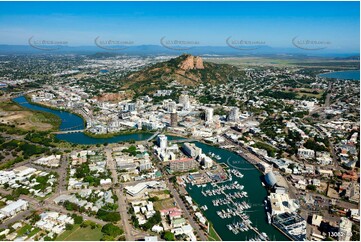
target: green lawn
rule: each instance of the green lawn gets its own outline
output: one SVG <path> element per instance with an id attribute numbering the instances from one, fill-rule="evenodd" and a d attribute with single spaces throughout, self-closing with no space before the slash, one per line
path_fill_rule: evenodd
<path id="1" fill-rule="evenodd" d="M 166 199 L 160 200 L 153 203 L 155 210 L 156 210 L 160 211 L 158 210 L 168 209 L 174 207 L 174 199 L 172 198 L 168 198 Z"/>
<path id="2" fill-rule="evenodd" d="M 25 225 L 17 231 L 18 236 L 22 236 L 27 232 L 31 230 L 32 226 L 28 224 Z"/>
<path id="3" fill-rule="evenodd" d="M 220 237 L 219 237 L 215 231 L 215 230 L 211 224 L 209 231 L 208 240 L 211 241 L 221 241 Z"/>
<path id="4" fill-rule="evenodd" d="M 85 228 L 81 228 L 80 225 L 74 225 L 73 229 L 69 231 L 66 231 L 60 235 L 56 238 L 56 241 L 99 241 L 102 237 L 102 235 L 101 228 L 97 228 L 93 229 L 89 226 Z"/>

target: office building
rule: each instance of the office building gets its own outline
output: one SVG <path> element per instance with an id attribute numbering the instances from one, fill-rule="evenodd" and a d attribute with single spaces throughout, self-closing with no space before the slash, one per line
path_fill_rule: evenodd
<path id="1" fill-rule="evenodd" d="M 167 147 L 167 136 L 163 135 L 158 135 L 157 142 L 158 146 L 163 150 L 165 150 Z"/>
<path id="2" fill-rule="evenodd" d="M 212 123 L 213 121 L 213 108 L 206 108 L 205 111 L 205 121 L 208 123 Z"/>
<path id="3" fill-rule="evenodd" d="M 228 121 L 235 122 L 239 121 L 239 108 L 235 107 L 233 107 L 230 112 L 228 116 Z"/>

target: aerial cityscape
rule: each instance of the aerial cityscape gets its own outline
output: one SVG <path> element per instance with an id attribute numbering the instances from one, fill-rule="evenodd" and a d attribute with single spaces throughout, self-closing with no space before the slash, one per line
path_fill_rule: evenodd
<path id="1" fill-rule="evenodd" d="M 360 241 L 360 5 L 359 1 L 311 2 L 91 2 L 0 2 L 0 241 L 312 241 Z"/>

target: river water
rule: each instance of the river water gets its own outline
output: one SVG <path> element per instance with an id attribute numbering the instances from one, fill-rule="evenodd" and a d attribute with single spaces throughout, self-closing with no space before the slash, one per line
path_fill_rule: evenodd
<path id="1" fill-rule="evenodd" d="M 225 163 L 231 167 L 239 170 L 245 176 L 241 179 L 234 176 L 232 181 L 228 181 L 222 184 L 230 184 L 236 181 L 244 187 L 243 191 L 248 192 L 248 197 L 238 199 L 240 202 L 245 201 L 252 206 L 250 209 L 246 210 L 246 214 L 249 216 L 253 226 L 257 227 L 260 232 L 266 232 L 271 240 L 288 240 L 285 236 L 268 223 L 263 202 L 267 195 L 266 189 L 262 186 L 261 179 L 262 175 L 254 166 L 238 155 L 232 152 L 195 141 L 196 146 L 202 148 L 203 152 L 207 154 L 211 152 L 222 157 L 218 162 Z M 252 231 L 242 232 L 236 235 L 227 229 L 226 224 L 241 221 L 237 218 L 221 219 L 215 212 L 221 209 L 227 209 L 227 205 L 216 207 L 213 206 L 212 199 L 221 198 L 225 195 L 219 195 L 212 197 L 204 197 L 201 192 L 213 188 L 209 184 L 205 187 L 200 187 L 187 185 L 187 191 L 199 206 L 207 205 L 208 210 L 203 212 L 208 220 L 213 224 L 215 229 L 223 240 L 247 240 L 255 237 L 256 234 Z M 113 143 L 132 140 L 138 141 L 147 139 L 153 135 L 150 133 L 120 135 L 109 138 L 96 138 L 90 137 L 82 133 L 69 133 L 67 134 L 58 134 L 56 138 L 69 142 L 79 144 L 92 144 Z M 61 118 L 62 122 L 60 126 L 60 130 L 75 130 L 84 128 L 84 123 L 81 117 L 74 114 L 64 111 L 53 110 L 48 108 L 28 103 L 25 97 L 19 97 L 12 100 L 22 106 L 34 110 L 48 112 L 56 115 Z M 169 140 L 180 137 L 169 136 Z"/>

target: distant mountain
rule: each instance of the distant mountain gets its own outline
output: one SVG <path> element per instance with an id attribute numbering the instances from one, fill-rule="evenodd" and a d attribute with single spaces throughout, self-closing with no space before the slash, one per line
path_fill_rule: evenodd
<path id="1" fill-rule="evenodd" d="M 333 59 L 337 60 L 360 60 L 360 56 L 358 55 L 359 56 L 355 56 L 341 57 L 337 57 Z"/>
<path id="2" fill-rule="evenodd" d="M 18 54 L 16 55 L 25 54 L 36 54 L 40 55 L 49 54 L 78 54 L 93 55 L 100 52 L 107 53 L 111 56 L 120 55 L 138 55 L 142 56 L 157 55 L 179 55 L 185 52 L 190 53 L 193 55 L 202 56 L 278 56 L 282 55 L 291 57 L 298 56 L 311 57 L 313 56 L 333 58 L 338 57 L 345 58 L 343 57 L 356 56 L 360 54 L 358 53 L 343 52 L 338 50 L 327 49 L 312 51 L 308 51 L 294 47 L 286 48 L 276 48 L 265 45 L 259 46 L 255 46 L 251 49 L 242 49 L 232 48 L 229 46 L 196 46 L 181 50 L 176 48 L 166 48 L 165 46 L 157 45 L 149 45 L 125 46 L 116 50 L 103 49 L 97 46 L 61 46 L 52 50 L 41 50 L 29 45 L 0 45 L 0 55 Z"/>
<path id="3" fill-rule="evenodd" d="M 180 84 L 188 86 L 196 86 L 202 83 L 204 84 L 208 83 L 213 84 L 226 83 L 230 75 L 233 76 L 243 76 L 244 72 L 233 66 L 225 64 L 219 64 L 204 62 L 202 58 L 188 54 L 184 54 L 164 62 L 157 63 L 147 68 L 130 74 L 125 79 L 121 80 L 124 84 L 123 89 L 128 90 L 130 89 L 139 94 L 151 93 L 158 89 L 165 89 L 165 86 L 174 81 Z"/>

